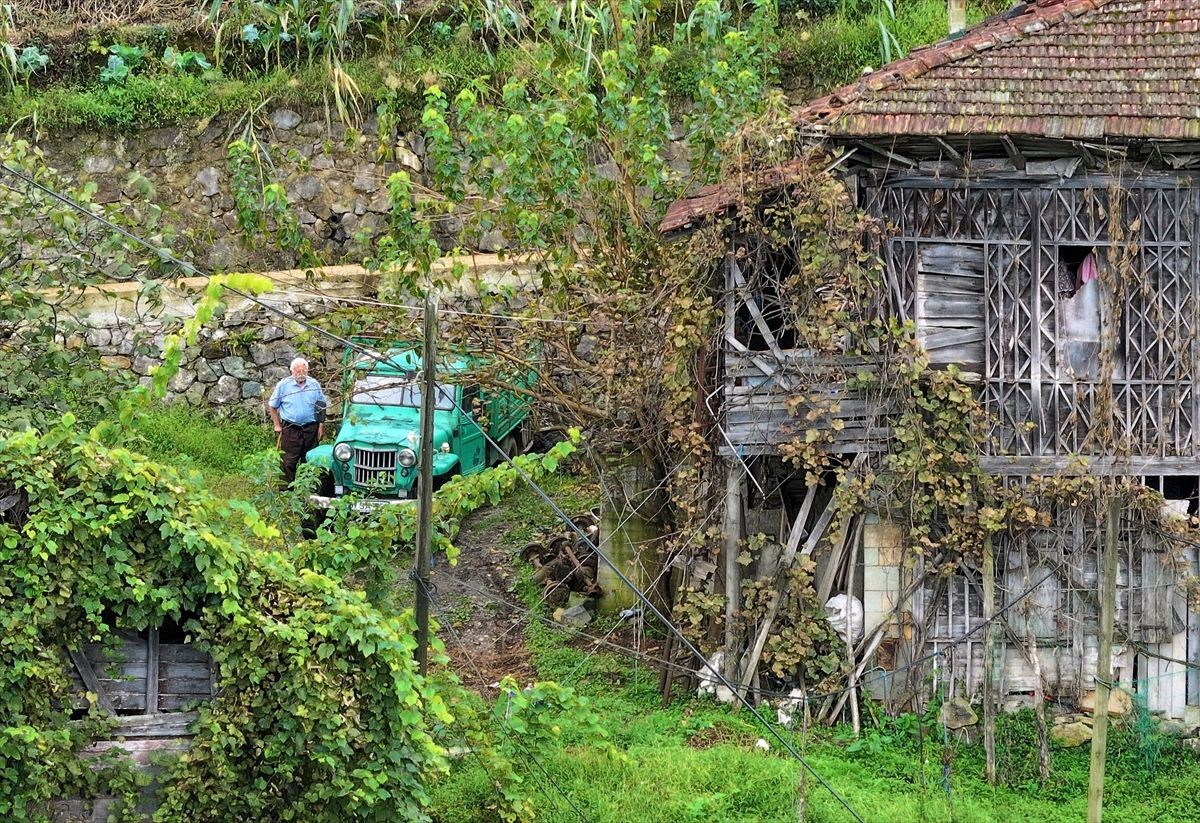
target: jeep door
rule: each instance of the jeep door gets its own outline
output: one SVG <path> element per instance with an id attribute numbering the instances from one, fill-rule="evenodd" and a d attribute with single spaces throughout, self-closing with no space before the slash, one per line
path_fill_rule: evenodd
<path id="1" fill-rule="evenodd" d="M 460 462 L 460 472 L 464 474 L 476 473 L 486 467 L 485 456 L 487 452 L 486 440 L 482 430 L 477 423 L 484 407 L 479 385 L 469 385 L 461 388 L 459 406 L 461 412 L 456 409 L 451 413 L 456 416 L 457 424 L 454 429 L 456 442 L 451 444 L 452 449 L 456 449 Z"/>

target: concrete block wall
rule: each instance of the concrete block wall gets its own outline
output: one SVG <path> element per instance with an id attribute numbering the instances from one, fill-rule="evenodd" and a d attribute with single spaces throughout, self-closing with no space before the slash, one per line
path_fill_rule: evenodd
<path id="1" fill-rule="evenodd" d="M 864 628 L 867 633 L 888 618 L 899 598 L 902 582 L 903 530 L 897 523 L 881 519 L 875 515 L 868 515 L 863 527 L 863 588 Z"/>

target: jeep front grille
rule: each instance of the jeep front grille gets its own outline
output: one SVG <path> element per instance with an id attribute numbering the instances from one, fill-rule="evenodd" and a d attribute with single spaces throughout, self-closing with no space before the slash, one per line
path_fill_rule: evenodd
<path id="1" fill-rule="evenodd" d="M 379 450 L 356 448 L 354 454 L 354 482 L 356 486 L 390 490 L 394 488 L 396 481 L 397 451 L 393 449 Z"/>

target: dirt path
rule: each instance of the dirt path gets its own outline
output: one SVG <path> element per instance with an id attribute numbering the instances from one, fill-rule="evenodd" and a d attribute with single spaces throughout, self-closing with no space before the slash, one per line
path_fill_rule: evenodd
<path id="1" fill-rule="evenodd" d="M 514 587 L 520 580 L 519 560 L 507 537 L 514 526 L 495 509 L 488 508 L 468 516 L 456 541 L 460 553 L 457 565 L 437 564 L 430 577 L 435 590 L 436 617 L 442 625 L 440 634 L 453 667 L 467 686 L 486 694 L 504 675 L 513 675 L 520 683 L 534 679 L 535 672 L 524 644 L 524 628 L 527 618 Z"/>

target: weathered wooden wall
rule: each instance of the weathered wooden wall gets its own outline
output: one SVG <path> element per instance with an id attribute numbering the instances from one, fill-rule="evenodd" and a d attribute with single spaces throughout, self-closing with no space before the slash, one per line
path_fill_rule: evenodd
<path id="1" fill-rule="evenodd" d="M 723 439 L 718 448 L 724 455 L 777 455 L 779 445 L 806 436 L 809 429 L 820 433 L 821 448 L 834 455 L 884 451 L 891 434 L 885 405 L 867 393 L 847 388 L 847 376 L 876 372 L 877 365 L 864 358 L 828 356 L 784 346 L 780 318 L 772 315 L 766 296 L 775 286 L 774 278 L 744 267 L 730 255 L 723 263 L 726 282 L 722 362 L 723 378 L 719 420 Z"/>
<path id="2" fill-rule="evenodd" d="M 153 630 L 142 636 L 124 632 L 118 633 L 120 644 L 115 649 L 99 644 L 88 644 L 80 651 L 71 652 L 71 673 L 81 694 L 86 690 L 97 694 L 99 706 L 117 714 L 148 714 L 176 711 L 196 701 L 211 699 L 214 690 L 211 658 L 207 654 L 187 644 L 160 642 L 158 632 Z"/>
<path id="3" fill-rule="evenodd" d="M 982 458 L 986 469 L 1015 483 L 1030 474 L 1061 472 L 1147 477 L 1200 477 L 1200 222 L 1200 178 L 1187 172 L 1141 171 L 1134 175 L 1073 175 L 1081 164 L 1071 163 L 972 176 L 959 169 L 859 169 L 855 181 L 861 205 L 889 228 L 880 250 L 885 267 L 885 310 L 912 322 L 935 367 L 956 363 L 976 387 L 995 426 Z M 718 414 L 720 452 L 731 462 L 770 459 L 810 429 L 820 430 L 820 447 L 845 458 L 887 450 L 888 405 L 846 385 L 846 377 L 873 364 L 791 348 L 772 313 L 774 272 L 765 276 L 731 256 L 726 259 L 721 396 L 707 398 Z M 1006 617 L 997 650 L 1000 694 L 1026 694 L 1035 691 L 1029 636 L 1047 696 L 1076 700 L 1092 691 L 1096 674 L 1097 568 L 1100 524 L 1062 512 L 1052 528 L 997 545 L 997 611 Z M 1180 718 L 1200 704 L 1200 615 L 1188 608 L 1177 581 L 1200 571 L 1195 549 L 1180 559 L 1152 532 L 1129 529 L 1121 533 L 1116 680 L 1145 696 L 1150 708 Z M 980 695 L 984 647 L 981 571 L 968 567 L 942 584 L 926 583 L 901 610 L 907 638 L 898 636 L 892 667 L 924 659 L 913 688 L 935 667 L 941 687 Z M 1102 274 L 1092 287 L 1064 287 L 1059 268 L 1074 271 L 1089 253 Z M 836 577 L 862 598 L 866 568 Z M 744 522 L 754 522 L 754 512 L 743 504 Z M 777 537 L 786 542 L 787 517 Z"/>
<path id="4" fill-rule="evenodd" d="M 98 707 L 117 716 L 117 727 L 109 739 L 97 741 L 82 751 L 85 758 L 113 749 L 122 750 L 138 770 L 151 776 L 151 784 L 143 791 L 140 812 L 150 814 L 157 805 L 158 786 L 152 781 L 159 768 L 155 756 L 181 753 L 189 747 L 191 737 L 190 724 L 197 719 L 197 712 L 180 710 L 215 696 L 215 676 L 210 655 L 183 642 L 162 642 L 158 629 L 140 633 L 116 632 L 116 644 L 89 644 L 66 653 L 67 665 L 76 686 L 75 706 L 82 708 L 89 704 L 84 692 L 95 694 Z M 64 799 L 52 804 L 53 818 L 59 823 L 101 823 L 117 810 L 117 800 L 102 797 L 94 800 Z"/>
<path id="5" fill-rule="evenodd" d="M 1034 670 L 1027 647 L 1032 633 L 1046 696 L 1074 703 L 1094 690 L 1098 644 L 1097 557 L 1103 537 L 1103 524 L 1070 511 L 1057 518 L 1053 527 L 997 543 L 997 613 L 1002 615 L 997 645 L 997 692 L 1002 695 L 1034 693 Z M 1194 639 L 1200 616 L 1189 610 L 1178 580 L 1194 573 L 1195 552 L 1176 559 L 1155 532 L 1126 526 L 1119 536 L 1118 593 L 1114 677 L 1125 689 L 1144 695 L 1151 710 L 1181 719 L 1189 706 L 1200 706 L 1200 685 L 1188 672 L 1185 661 L 1200 662 L 1200 649 Z M 983 589 L 980 569 L 967 567 L 940 585 L 932 580 L 923 585 L 913 602 L 912 612 L 917 656 L 937 655 L 939 681 L 944 693 L 955 686 L 976 700 L 982 693 L 984 672 Z"/>

